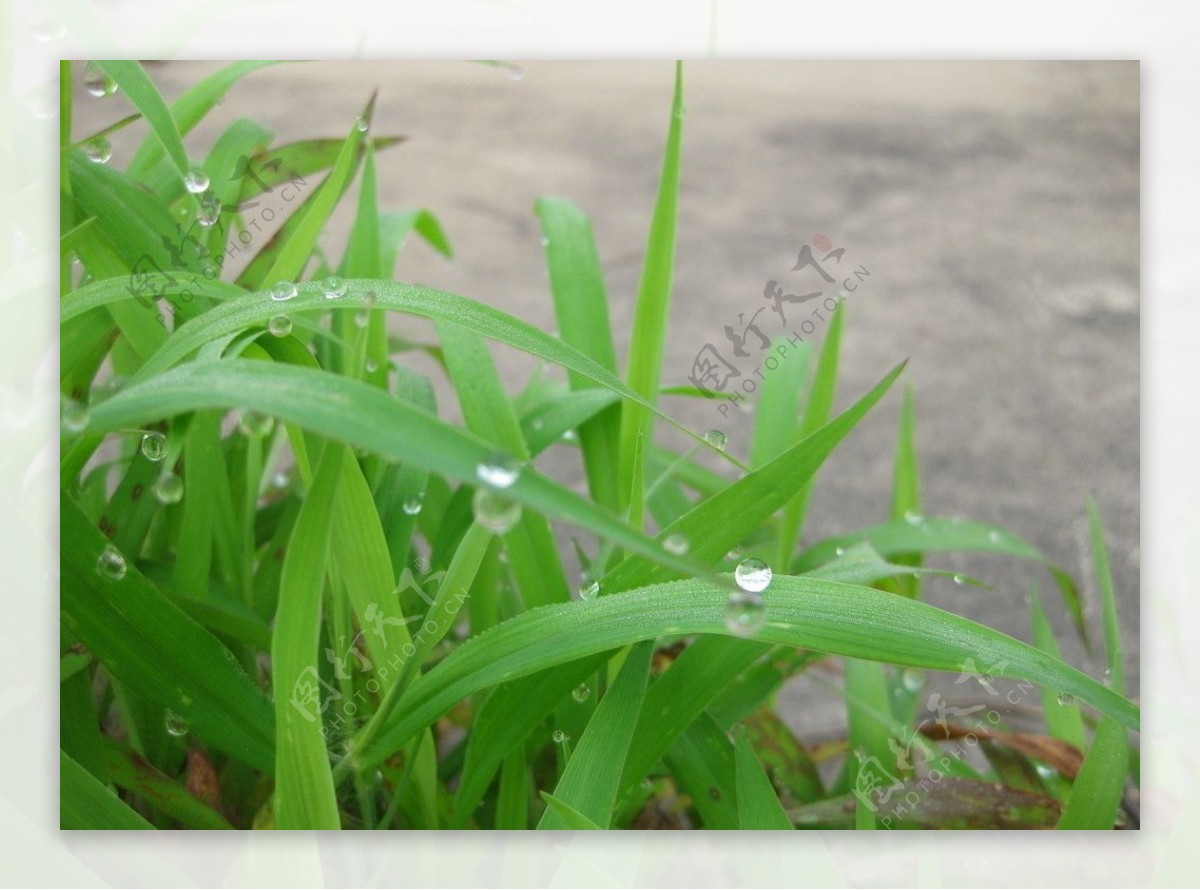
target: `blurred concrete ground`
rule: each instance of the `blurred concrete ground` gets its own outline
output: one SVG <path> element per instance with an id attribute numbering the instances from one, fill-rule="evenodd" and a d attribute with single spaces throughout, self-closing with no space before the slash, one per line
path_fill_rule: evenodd
<path id="1" fill-rule="evenodd" d="M 866 267 L 871 274 L 849 298 L 839 409 L 868 389 L 897 361 L 910 359 L 904 380 L 915 388 L 924 502 L 929 515 L 958 516 L 1004 524 L 1083 579 L 1097 626 L 1085 522 L 1086 497 L 1094 495 L 1105 519 L 1118 591 L 1131 690 L 1137 693 L 1139 558 L 1139 71 L 1136 63 L 904 63 L 692 62 L 686 66 L 686 107 L 676 277 L 663 383 L 685 383 L 698 351 L 708 342 L 731 358 L 723 328 L 761 308 L 767 278 L 800 295 L 823 286 L 813 270 L 791 271 L 800 248 L 821 234 L 846 251 L 836 269 Z M 279 141 L 344 134 L 374 88 L 379 87 L 375 134 L 405 133 L 408 142 L 379 156 L 380 201 L 386 211 L 424 206 L 439 215 L 458 253 L 449 264 L 418 243 L 405 249 L 397 276 L 486 301 L 550 330 L 554 325 L 532 203 L 540 195 L 569 196 L 593 218 L 620 352 L 624 355 L 668 118 L 672 79 L 671 63 L 522 63 L 519 80 L 506 69 L 458 62 L 289 64 L 254 73 L 187 141 L 198 158 L 237 117 L 252 117 L 273 129 Z M 883 521 L 887 516 L 898 397 L 891 394 L 826 465 L 810 511 L 809 539 Z M 1027 640 L 1027 589 L 1036 580 L 1072 658 L 1084 661 L 1044 572 L 1009 560 L 973 557 L 936 563 L 969 571 L 995 586 L 988 592 L 930 581 L 928 600 Z M 788 718 L 809 737 L 833 730 L 842 717 L 828 690 L 808 679 L 785 691 Z M 734 411 L 726 421 L 708 403 L 672 398 L 666 408 L 697 430 L 721 425 L 739 456 L 749 444 L 749 418 Z M 177 62 L 153 66 L 156 81 L 171 99 L 218 64 Z M 103 126 L 124 112 L 83 94 L 75 105 L 80 128 Z M 515 389 L 532 367 L 525 357 L 497 348 L 497 361 Z M 569 482 L 581 479 L 576 462 L 559 454 L 547 466 Z M 346 207 L 325 245 L 338 256 L 351 218 Z M 114 137 L 115 164 L 126 160 L 134 132 Z M 756 320 L 769 337 L 783 329 L 769 307 Z"/>

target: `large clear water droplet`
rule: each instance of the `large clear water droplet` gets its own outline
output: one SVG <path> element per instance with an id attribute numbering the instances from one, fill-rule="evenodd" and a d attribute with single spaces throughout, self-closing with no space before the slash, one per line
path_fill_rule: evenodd
<path id="1" fill-rule="evenodd" d="M 724 615 L 725 626 L 734 634 L 740 636 L 752 636 L 765 626 L 767 617 L 765 599 L 757 592 L 737 591 L 730 595 Z"/>
<path id="2" fill-rule="evenodd" d="M 166 473 L 157 479 L 153 488 L 153 494 L 158 501 L 166 506 L 177 503 L 182 499 L 184 491 L 184 484 L 182 478 L 174 473 Z"/>
<path id="3" fill-rule="evenodd" d="M 342 298 L 347 293 L 347 284 L 345 280 L 337 276 L 330 276 L 325 279 L 322 286 L 325 298 L 330 300 Z"/>
<path id="4" fill-rule="evenodd" d="M 268 329 L 271 334 L 277 337 L 285 337 L 289 335 L 293 328 L 293 324 L 290 318 L 285 315 L 278 315 L 271 318 L 268 324 Z"/>
<path id="5" fill-rule="evenodd" d="M 355 129 L 361 133 L 365 133 L 369 131 L 370 125 L 369 121 L 363 117 L 359 117 L 355 122 Z"/>
<path id="6" fill-rule="evenodd" d="M 690 543 L 686 536 L 680 533 L 676 532 L 668 535 L 663 540 L 663 547 L 670 553 L 677 555 L 683 555 L 689 550 Z"/>
<path id="7" fill-rule="evenodd" d="M 758 593 L 767 588 L 773 577 L 773 572 L 769 565 L 762 560 L 753 557 L 749 557 L 740 561 L 735 569 L 734 574 L 735 582 L 745 592 Z"/>
<path id="8" fill-rule="evenodd" d="M 403 512 L 408 515 L 416 515 L 420 513 L 423 505 L 423 500 L 420 494 L 411 494 L 406 497 L 402 504 Z"/>
<path id="9" fill-rule="evenodd" d="M 484 483 L 494 488 L 501 489 L 508 488 L 516 482 L 520 473 L 520 463 L 511 455 L 504 453 L 497 452 L 489 455 L 476 467 L 476 475 Z"/>
<path id="10" fill-rule="evenodd" d="M 721 430 L 713 429 L 704 434 L 704 438 L 707 443 L 718 450 L 724 451 L 727 444 L 727 436 Z"/>
<path id="11" fill-rule="evenodd" d="M 150 432 L 143 435 L 140 445 L 141 454 L 148 460 L 155 462 L 162 461 L 168 454 L 168 441 L 166 436 L 158 432 Z"/>
<path id="12" fill-rule="evenodd" d="M 238 427 L 243 435 L 253 438 L 260 438 L 269 435 L 273 428 L 274 417 L 248 409 L 240 413 L 238 420 Z"/>
<path id="13" fill-rule="evenodd" d="M 552 734 L 552 741 L 556 744 L 560 745 L 565 743 L 569 740 L 569 736 L 561 730 L 555 729 Z"/>
<path id="14" fill-rule="evenodd" d="M 219 219 L 221 206 L 219 200 L 211 190 L 203 194 L 198 203 L 196 219 L 200 225 L 207 228 L 215 225 Z"/>
<path id="15" fill-rule="evenodd" d="M 522 512 L 521 504 L 499 492 L 488 488 L 478 488 L 473 499 L 473 511 L 476 521 L 493 533 L 502 534 L 511 530 L 521 518 Z"/>
<path id="16" fill-rule="evenodd" d="M 165 713 L 164 723 L 167 733 L 174 737 L 181 737 L 186 735 L 189 731 L 190 727 L 185 718 L 168 709 Z"/>
<path id="17" fill-rule="evenodd" d="M 279 281 L 270 289 L 270 297 L 272 301 L 280 302 L 290 300 L 297 296 L 298 291 L 297 287 L 293 282 L 287 281 Z"/>
<path id="18" fill-rule="evenodd" d="M 111 96 L 117 91 L 117 83 L 95 62 L 88 62 L 85 66 L 83 76 L 84 87 L 88 93 L 95 97 L 100 98 Z"/>
<path id="19" fill-rule="evenodd" d="M 580 685 L 573 690 L 572 695 L 573 700 L 579 703 L 583 703 L 587 701 L 590 696 L 591 689 L 586 683 Z"/>
<path id="20" fill-rule="evenodd" d="M 89 421 L 89 414 L 88 407 L 83 403 L 74 399 L 63 397 L 60 403 L 60 425 L 63 430 L 73 434 L 83 431 L 87 426 Z"/>
<path id="21" fill-rule="evenodd" d="M 89 140 L 83 145 L 82 149 L 86 157 L 94 163 L 102 164 L 108 162 L 112 156 L 112 150 L 111 145 L 108 139 L 102 136 L 99 136 Z"/>
<path id="22" fill-rule="evenodd" d="M 186 190 L 193 195 L 201 194 L 208 190 L 210 183 L 209 177 L 202 171 L 197 169 L 188 172 L 183 179 Z"/>
<path id="23" fill-rule="evenodd" d="M 107 545 L 97 559 L 97 571 L 101 576 L 114 581 L 120 581 L 125 577 L 127 570 L 126 560 L 119 550 L 111 545 Z"/>

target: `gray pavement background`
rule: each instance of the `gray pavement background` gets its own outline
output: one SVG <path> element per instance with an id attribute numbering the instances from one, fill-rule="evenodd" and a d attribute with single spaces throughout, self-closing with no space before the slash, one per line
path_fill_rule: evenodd
<path id="1" fill-rule="evenodd" d="M 917 434 L 926 512 L 1004 524 L 1084 579 L 1094 628 L 1096 616 L 1085 524 L 1086 497 L 1094 494 L 1107 524 L 1133 694 L 1138 681 L 1139 537 L 1139 72 L 1137 63 L 1008 63 L 692 62 L 685 67 L 686 107 L 675 288 L 663 382 L 684 383 L 697 351 L 708 341 L 729 355 L 722 328 L 761 307 L 764 280 L 776 279 L 792 293 L 812 279 L 790 271 L 800 247 L 821 232 L 846 251 L 844 261 L 872 273 L 849 301 L 838 408 L 846 406 L 904 357 L 917 400 Z M 673 69 L 669 62 L 523 63 L 519 81 L 504 69 L 457 62 L 288 64 L 258 72 L 242 83 L 186 143 L 198 158 L 237 117 L 252 117 L 274 130 L 278 141 L 344 134 L 374 87 L 380 88 L 374 133 L 404 133 L 409 141 L 378 156 L 382 209 L 425 207 L 439 215 L 458 253 L 451 263 L 416 243 L 403 252 L 397 277 L 476 297 L 550 330 L 554 326 L 533 204 L 538 195 L 568 196 L 593 217 L 620 355 L 624 355 L 668 118 Z M 898 393 L 893 393 L 825 466 L 810 514 L 809 538 L 848 531 L 887 518 Z M 1066 617 L 1041 571 L 1006 560 L 973 557 L 937 563 L 970 571 L 995 586 L 987 592 L 931 582 L 929 600 L 1027 640 L 1026 592 L 1032 579 L 1041 585 L 1055 628 L 1069 637 Z M 790 722 L 811 737 L 833 730 L 841 717 L 828 689 L 809 679 L 789 687 L 783 700 Z M 734 452 L 744 456 L 750 427 L 745 416 L 722 424 L 712 405 L 673 398 L 665 407 L 695 429 L 723 426 Z M 218 64 L 175 62 L 153 66 L 153 77 L 171 99 Z M 124 113 L 114 103 L 81 95 L 76 104 L 78 127 L 102 126 Z M 515 389 L 531 366 L 524 357 L 496 348 L 497 361 Z M 339 256 L 351 215 L 346 211 L 331 230 L 327 247 Z M 575 463 L 557 455 L 547 466 L 569 482 L 582 478 Z M 135 129 L 114 139 L 115 164 L 126 158 Z M 770 337 L 779 330 L 778 318 L 765 311 L 758 320 Z"/>

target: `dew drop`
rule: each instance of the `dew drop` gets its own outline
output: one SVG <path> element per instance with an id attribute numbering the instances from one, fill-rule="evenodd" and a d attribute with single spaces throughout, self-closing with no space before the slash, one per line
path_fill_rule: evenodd
<path id="1" fill-rule="evenodd" d="M 910 667 L 902 668 L 900 676 L 901 683 L 904 689 L 911 693 L 919 692 L 924 684 L 924 672 L 918 669 Z"/>
<path id="2" fill-rule="evenodd" d="M 173 473 L 168 473 L 159 477 L 154 484 L 153 493 L 156 499 L 165 506 L 177 503 L 182 499 L 184 491 L 184 484 L 181 477 Z"/>
<path id="3" fill-rule="evenodd" d="M 473 498 L 473 511 L 476 521 L 493 533 L 502 534 L 511 530 L 521 518 L 522 508 L 520 503 L 496 491 L 486 488 L 478 488 Z"/>
<path id="4" fill-rule="evenodd" d="M 1057 701 L 1060 706 L 1066 706 L 1072 704 L 1074 701 L 1074 697 L 1072 694 L 1064 692 L 1057 696 Z"/>
<path id="5" fill-rule="evenodd" d="M 368 120 L 363 117 L 359 117 L 355 123 L 355 129 L 361 133 L 365 133 L 369 131 L 370 125 Z"/>
<path id="6" fill-rule="evenodd" d="M 737 591 L 730 595 L 724 614 L 725 625 L 734 634 L 740 636 L 752 636 L 765 626 L 767 617 L 765 600 L 758 592 Z"/>
<path id="7" fill-rule="evenodd" d="M 561 441 L 566 442 L 574 442 L 578 441 L 578 435 L 574 429 L 566 429 L 561 436 Z"/>
<path id="8" fill-rule="evenodd" d="M 168 441 L 166 436 L 158 432 L 150 432 L 143 435 L 140 445 L 141 454 L 148 460 L 154 462 L 162 461 L 167 456 L 168 448 Z"/>
<path id="9" fill-rule="evenodd" d="M 965 577 L 961 574 L 953 574 L 953 580 L 955 584 L 961 586 L 965 584 Z"/>
<path id="10" fill-rule="evenodd" d="M 704 438 L 707 443 L 718 450 L 724 451 L 727 444 L 727 437 L 721 430 L 713 429 L 704 434 Z"/>
<path id="11" fill-rule="evenodd" d="M 731 560 L 736 561 L 741 559 L 743 551 L 740 546 L 736 546 L 727 551 L 726 557 Z"/>
<path id="12" fill-rule="evenodd" d="M 772 582 L 773 572 L 769 565 L 759 558 L 749 557 L 739 562 L 734 572 L 734 579 L 738 586 L 744 591 L 752 593 L 760 593 Z"/>
<path id="13" fill-rule="evenodd" d="M 664 548 L 670 553 L 677 555 L 683 555 L 688 551 L 690 544 L 687 538 L 682 534 L 677 532 L 667 535 L 663 542 Z"/>
<path id="14" fill-rule="evenodd" d="M 580 597 L 582 600 L 589 601 L 596 599 L 600 592 L 600 585 L 598 581 L 592 581 L 580 590 Z"/>
<path id="15" fill-rule="evenodd" d="M 904 519 L 907 524 L 914 526 L 920 525 L 923 521 L 923 517 L 918 512 L 911 510 L 906 510 L 904 514 Z"/>
<path id="16" fill-rule="evenodd" d="M 210 191 L 204 193 L 199 200 L 196 219 L 199 224 L 204 227 L 212 227 L 218 221 L 220 213 L 220 203 L 215 194 Z"/>
<path id="17" fill-rule="evenodd" d="M 371 374 L 375 373 L 378 369 L 378 364 L 375 360 L 367 359 L 364 363 L 364 369 L 366 373 Z"/>
<path id="18" fill-rule="evenodd" d="M 552 741 L 556 744 L 560 745 L 565 743 L 570 739 L 563 731 L 555 729 L 552 734 Z"/>
<path id="19" fill-rule="evenodd" d="M 164 723 L 167 733 L 174 737 L 180 737 L 184 736 L 188 733 L 190 728 L 188 723 L 183 717 L 168 709 L 165 714 Z"/>
<path id="20" fill-rule="evenodd" d="M 268 325 L 268 329 L 271 334 L 277 337 L 286 337 L 291 333 L 293 326 L 291 319 L 285 315 L 277 315 L 270 319 Z"/>
<path id="21" fill-rule="evenodd" d="M 89 411 L 85 404 L 77 400 L 63 397 L 60 404 L 60 424 L 62 429 L 70 433 L 78 433 L 85 429 L 89 422 Z"/>
<path id="22" fill-rule="evenodd" d="M 252 438 L 260 438 L 269 435 L 273 428 L 274 418 L 269 415 L 247 409 L 240 414 L 238 420 L 238 428 L 243 435 Z"/>
<path id="23" fill-rule="evenodd" d="M 505 489 L 514 484 L 520 475 L 520 463 L 509 454 L 496 452 L 487 456 L 476 468 L 476 475 L 484 483 L 494 488 Z"/>
<path id="24" fill-rule="evenodd" d="M 1000 532 L 996 530 L 993 530 L 988 533 L 988 538 L 991 543 L 1000 543 L 1002 539 L 1002 536 Z"/>
<path id="25" fill-rule="evenodd" d="M 193 195 L 197 195 L 202 194 L 209 189 L 210 181 L 209 177 L 201 170 L 192 170 L 185 175 L 183 180 L 186 190 Z"/>
<path id="26" fill-rule="evenodd" d="M 576 703 L 583 703 L 587 701 L 590 696 L 590 688 L 586 683 L 578 686 L 572 692 L 572 697 Z"/>
<path id="27" fill-rule="evenodd" d="M 347 293 L 347 284 L 345 280 L 337 276 L 329 276 L 323 283 L 323 291 L 326 299 L 332 300 L 341 298 Z"/>
<path id="28" fill-rule="evenodd" d="M 113 545 L 107 545 L 97 559 L 97 571 L 101 576 L 114 581 L 120 581 L 125 577 L 127 569 L 126 561 L 123 555 Z"/>
<path id="29" fill-rule="evenodd" d="M 86 157 L 94 163 L 102 164 L 108 162 L 112 156 L 112 150 L 111 145 L 108 139 L 102 136 L 98 136 L 90 140 L 84 144 L 82 149 Z"/>
<path id="30" fill-rule="evenodd" d="M 296 286 L 293 282 L 287 281 L 280 281 L 271 288 L 270 295 L 271 300 L 278 302 L 290 300 L 297 296 L 298 291 Z"/>
<path id="31" fill-rule="evenodd" d="M 115 82 L 104 70 L 101 66 L 94 62 L 88 62 L 85 66 L 83 76 L 83 83 L 86 91 L 94 97 L 101 98 L 111 96 L 118 90 Z"/>
<path id="32" fill-rule="evenodd" d="M 419 494 L 410 494 L 403 500 L 402 507 L 404 513 L 410 516 L 420 514 L 423 504 L 423 497 Z"/>
<path id="33" fill-rule="evenodd" d="M 835 549 L 835 554 L 837 557 L 841 557 L 845 555 L 846 551 L 845 547 L 839 546 Z"/>
<path id="34" fill-rule="evenodd" d="M 541 418 L 534 418 L 530 423 L 531 430 L 540 431 L 544 428 L 544 420 Z"/>

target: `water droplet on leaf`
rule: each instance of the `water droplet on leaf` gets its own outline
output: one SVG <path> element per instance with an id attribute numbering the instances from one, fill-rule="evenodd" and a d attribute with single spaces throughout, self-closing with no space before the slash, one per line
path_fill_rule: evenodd
<path id="1" fill-rule="evenodd" d="M 323 289 L 326 299 L 338 299 L 344 296 L 347 291 L 347 284 L 345 280 L 337 276 L 330 276 L 323 282 Z"/>
<path id="2" fill-rule="evenodd" d="M 182 499 L 184 491 L 184 484 L 181 477 L 173 473 L 168 473 L 159 477 L 154 484 L 153 492 L 157 500 L 164 505 L 176 504 Z"/>
<path id="3" fill-rule="evenodd" d="M 158 432 L 150 432 L 143 435 L 140 445 L 141 454 L 148 460 L 155 462 L 162 461 L 168 454 L 168 441 L 166 436 Z"/>
<path id="4" fill-rule="evenodd" d="M 420 494 L 411 494 L 404 499 L 402 506 L 403 512 L 408 515 L 416 515 L 420 513 L 423 505 L 423 500 Z"/>
<path id="5" fill-rule="evenodd" d="M 269 435 L 273 428 L 274 418 L 269 415 L 247 409 L 239 415 L 238 426 L 243 435 L 253 438 L 260 438 Z"/>
<path id="6" fill-rule="evenodd" d="M 295 284 L 289 281 L 280 281 L 271 288 L 270 295 L 271 300 L 278 302 L 286 301 L 294 298 L 297 294 L 298 290 Z"/>
<path id="7" fill-rule="evenodd" d="M 713 429 L 704 434 L 704 438 L 707 443 L 718 450 L 724 451 L 727 444 L 727 436 L 720 430 Z"/>
<path id="8" fill-rule="evenodd" d="M 677 532 L 667 535 L 663 542 L 664 549 L 673 554 L 678 555 L 683 555 L 689 550 L 689 540 L 682 534 Z"/>
<path id="9" fill-rule="evenodd" d="M 277 337 L 286 337 L 291 333 L 293 326 L 291 319 L 285 315 L 280 315 L 272 317 L 268 324 L 268 329 L 271 334 Z"/>
<path id="10" fill-rule="evenodd" d="M 740 562 L 735 569 L 734 574 L 735 582 L 745 592 L 758 593 L 764 590 L 770 584 L 773 577 L 772 569 L 763 560 L 752 557 L 748 557 Z"/>
<path id="11" fill-rule="evenodd" d="M 507 488 L 514 484 L 520 475 L 520 464 L 512 455 L 497 452 L 489 455 L 477 466 L 476 471 L 477 477 L 486 484 L 494 488 L 503 489 Z"/>
<path id="12" fill-rule="evenodd" d="M 502 534 L 511 530 L 521 518 L 522 508 L 520 503 L 494 490 L 486 488 L 478 488 L 473 499 L 473 510 L 476 521 L 493 533 Z"/>
<path id="13" fill-rule="evenodd" d="M 184 184 L 187 191 L 195 196 L 203 193 L 208 190 L 210 183 L 209 177 L 202 170 L 191 170 L 184 177 Z"/>
<path id="14" fill-rule="evenodd" d="M 123 555 L 113 545 L 107 545 L 97 559 L 97 570 L 100 575 L 114 581 L 120 581 L 125 577 L 127 569 L 126 561 Z"/>
<path id="15" fill-rule="evenodd" d="M 590 696 L 590 687 L 586 684 L 581 684 L 572 691 L 572 698 L 578 703 L 583 703 L 587 701 Z"/>
<path id="16" fill-rule="evenodd" d="M 760 630 L 765 626 L 767 617 L 765 599 L 757 592 L 738 591 L 730 595 L 724 615 L 725 626 L 734 634 L 740 636 L 751 636 Z"/>
<path id="17" fill-rule="evenodd" d="M 181 737 L 187 734 L 190 728 L 188 723 L 183 717 L 168 709 L 165 714 L 164 723 L 167 733 L 174 737 Z"/>
<path id="18" fill-rule="evenodd" d="M 112 150 L 111 145 L 107 138 L 99 136 L 90 140 L 84 144 L 82 149 L 86 157 L 94 163 L 102 164 L 108 162 L 112 156 Z"/>
<path id="19" fill-rule="evenodd" d="M 593 581 L 580 590 L 580 598 L 586 601 L 590 601 L 596 599 L 600 592 L 600 585 L 598 581 Z"/>

